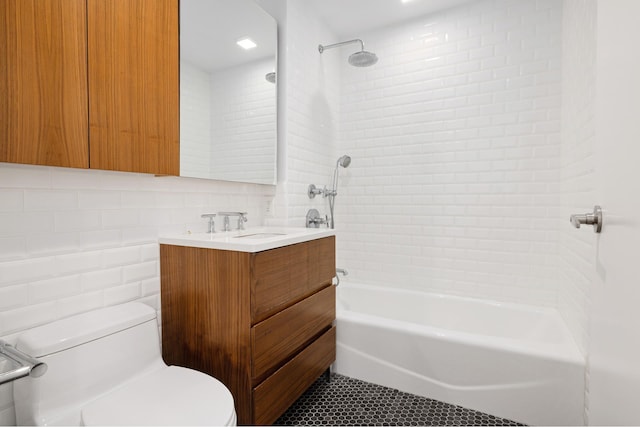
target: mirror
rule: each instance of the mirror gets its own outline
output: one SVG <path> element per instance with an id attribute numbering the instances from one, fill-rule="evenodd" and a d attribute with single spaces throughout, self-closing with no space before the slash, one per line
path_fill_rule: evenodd
<path id="1" fill-rule="evenodd" d="M 276 155 L 277 135 L 276 84 L 277 22 L 252 0 L 180 0 L 180 176 L 265 184 L 276 184 Z M 241 48 L 237 43 L 247 37 L 257 45 L 248 49 Z"/>

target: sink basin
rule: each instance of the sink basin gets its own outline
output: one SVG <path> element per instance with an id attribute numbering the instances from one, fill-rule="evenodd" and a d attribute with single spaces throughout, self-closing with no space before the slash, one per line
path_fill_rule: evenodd
<path id="1" fill-rule="evenodd" d="M 237 230 L 228 232 L 206 233 L 175 234 L 162 236 L 158 239 L 160 244 L 205 248 L 223 250 L 228 250 L 253 253 L 335 235 L 334 229 L 326 229 L 280 227 L 261 227 L 245 230 Z"/>
<path id="2" fill-rule="evenodd" d="M 256 239 L 260 239 L 278 236 L 282 236 L 287 234 L 285 233 L 276 233 L 261 232 L 257 233 L 247 234 L 242 235 L 234 236 L 234 238 L 239 239 L 239 238 Z"/>

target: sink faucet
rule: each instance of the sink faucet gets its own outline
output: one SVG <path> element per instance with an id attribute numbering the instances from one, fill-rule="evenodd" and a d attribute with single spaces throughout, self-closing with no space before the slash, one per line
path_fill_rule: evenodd
<path id="1" fill-rule="evenodd" d="M 215 233 L 215 223 L 214 219 L 216 215 L 217 214 L 202 214 L 201 217 L 204 218 L 208 218 L 209 220 L 207 233 Z"/>
<path id="2" fill-rule="evenodd" d="M 224 216 L 223 223 L 223 231 L 231 231 L 229 216 L 238 216 L 237 230 L 244 230 L 244 223 L 248 221 L 247 216 L 247 212 L 218 212 L 218 215 Z"/>

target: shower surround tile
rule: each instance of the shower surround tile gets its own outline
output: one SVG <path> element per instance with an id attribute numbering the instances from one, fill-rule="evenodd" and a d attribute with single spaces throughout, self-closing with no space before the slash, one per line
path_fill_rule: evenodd
<path id="1" fill-rule="evenodd" d="M 523 1 L 489 0 L 473 2 L 358 35 L 380 59 L 375 66 L 357 70 L 346 63 L 347 52 L 336 53 L 341 59 L 338 147 L 353 158 L 350 168 L 341 171 L 340 191 L 336 201 L 336 227 L 340 237 L 337 244 L 338 264 L 350 270 L 349 280 L 359 283 L 553 307 L 557 301 L 559 282 L 557 254 L 560 228 L 565 225 L 560 216 L 562 3 L 554 0 Z"/>
<path id="2" fill-rule="evenodd" d="M 457 406 L 418 396 L 333 373 L 331 382 L 327 383 L 324 376 L 320 378 L 276 421 L 274 425 L 331 425 L 354 426 L 364 425 L 379 426 L 400 426 L 409 425 L 424 426 L 428 425 L 451 426 L 515 426 L 522 425 L 515 422 Z"/>

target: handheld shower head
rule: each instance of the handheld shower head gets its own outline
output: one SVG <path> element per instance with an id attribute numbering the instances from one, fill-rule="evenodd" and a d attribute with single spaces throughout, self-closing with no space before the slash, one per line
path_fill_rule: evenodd
<path id="1" fill-rule="evenodd" d="M 350 165 L 351 161 L 351 157 L 347 155 L 342 155 L 337 161 L 337 163 L 336 168 L 338 165 L 343 167 L 346 168 Z"/>
<path id="2" fill-rule="evenodd" d="M 332 187 L 331 191 L 328 193 L 330 210 L 331 215 L 330 226 L 333 230 L 335 224 L 334 221 L 334 212 L 335 198 L 337 194 L 338 182 L 338 170 L 340 166 L 346 168 L 350 165 L 351 161 L 351 157 L 348 155 L 344 155 L 339 157 L 336 164 L 333 176 Z"/>

